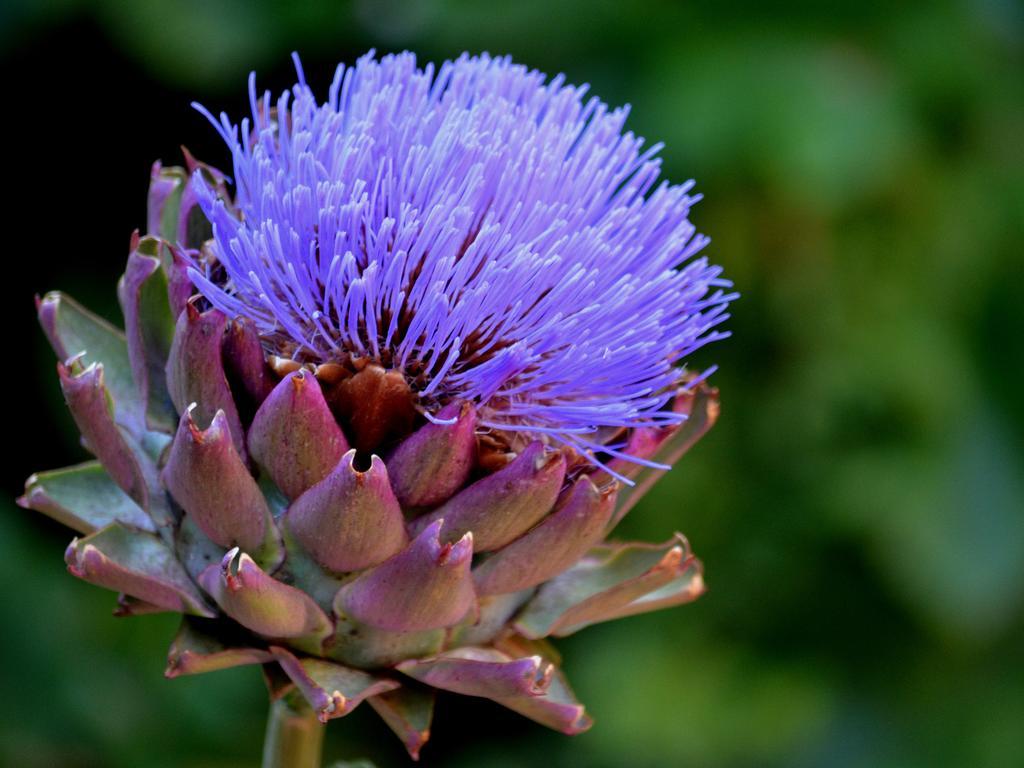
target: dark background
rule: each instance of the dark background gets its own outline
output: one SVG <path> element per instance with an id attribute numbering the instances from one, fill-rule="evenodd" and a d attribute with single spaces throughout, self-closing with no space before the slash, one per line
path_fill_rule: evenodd
<path id="1" fill-rule="evenodd" d="M 5 463 L 0 516 L 0 764 L 15 766 L 252 766 L 258 762 L 265 705 L 259 674 L 251 668 L 171 681 L 161 675 L 175 620 L 164 616 L 114 620 L 113 596 L 67 576 L 61 555 L 71 533 L 12 504 L 27 474 L 84 459 L 55 383 L 53 358 L 34 322 L 32 295 L 58 286 L 118 322 L 114 291 L 132 229 L 142 224 L 150 161 L 178 162 L 181 142 L 210 163 L 223 164 L 226 155 L 190 100 L 241 116 L 249 68 L 275 91 L 291 83 L 289 51 L 300 50 L 310 81 L 325 91 L 336 60 L 351 61 L 368 48 L 416 50 L 425 61 L 486 49 L 592 86 L 608 103 L 633 103 L 632 130 L 663 142 L 666 175 L 677 182 L 694 176 L 706 197 L 693 216 L 744 297 L 734 306 L 734 338 L 702 351 L 696 363 L 719 362 L 724 414 L 718 426 L 625 522 L 622 535 L 659 540 L 681 528 L 706 563 L 710 592 L 693 606 L 596 627 L 560 643 L 569 675 L 598 723 L 590 733 L 569 740 L 484 701 L 443 699 L 425 766 L 1014 766 L 1024 750 L 1024 300 L 1024 140 L 1024 10 L 1015 2 L 694 3 L 527 0 L 510 5 L 439 0 L 343 3 L 227 0 L 7 2 L 0 5 L 0 70 L 3 74 Z M 328 728 L 328 757 L 371 757 L 381 766 L 405 764 L 401 747 L 366 707 Z"/>

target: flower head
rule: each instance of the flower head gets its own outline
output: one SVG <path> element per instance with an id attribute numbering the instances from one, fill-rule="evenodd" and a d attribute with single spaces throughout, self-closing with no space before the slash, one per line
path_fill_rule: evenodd
<path id="1" fill-rule="evenodd" d="M 435 71 L 404 54 L 339 69 L 326 104 L 318 104 L 303 78 L 273 106 L 251 86 L 253 122 L 217 124 L 233 151 L 235 195 L 223 174 L 185 155 L 191 170 L 153 166 L 145 237 L 136 232 L 118 294 L 125 320 L 124 334 L 59 292 L 38 300 L 39 318 L 55 352 L 64 397 L 94 461 L 30 477 L 21 502 L 79 531 L 64 555 L 72 575 L 121 593 L 119 615 L 179 611 L 184 619 L 169 652 L 168 677 L 246 665 L 262 665 L 273 697 L 311 720 L 342 717 L 365 699 L 417 756 L 429 734 L 436 689 L 489 699 L 566 734 L 591 726 L 545 638 L 566 636 L 595 623 L 691 602 L 704 591 L 702 567 L 680 533 L 661 544 L 608 542 L 607 537 L 657 477 L 712 427 L 718 414 L 717 391 L 677 365 L 691 350 L 718 337 L 728 301 L 718 269 L 695 255 L 706 242 L 689 224 L 690 188 L 657 184 L 658 160 L 622 127 L 625 113 L 503 59 L 464 57 Z"/>
<path id="2" fill-rule="evenodd" d="M 296 58 L 298 83 L 274 102 L 250 80 L 251 120 L 212 119 L 231 150 L 237 200 L 230 206 L 196 174 L 200 206 L 213 223 L 215 267 L 197 262 L 191 278 L 212 305 L 232 317 L 251 317 L 268 349 L 303 362 L 371 361 L 404 374 L 428 419 L 451 400 L 471 401 L 480 411 L 479 427 L 567 442 L 588 457 L 621 455 L 608 438 L 623 428 L 670 425 L 682 417 L 666 407 L 682 376 L 678 362 L 701 345 L 728 335 L 715 329 L 727 316 L 729 282 L 699 252 L 709 241 L 691 225 L 692 181 L 675 187 L 660 179 L 659 145 L 644 149 L 643 140 L 622 129 L 629 109 L 611 109 L 585 91 L 502 58 L 463 56 L 438 68 L 418 67 L 413 54 L 376 58 L 370 53 L 351 68 L 339 66 L 324 103 L 317 101 Z"/>

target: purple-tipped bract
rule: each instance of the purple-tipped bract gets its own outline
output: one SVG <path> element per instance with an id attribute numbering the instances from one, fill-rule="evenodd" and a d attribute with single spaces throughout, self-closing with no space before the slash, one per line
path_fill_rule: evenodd
<path id="1" fill-rule="evenodd" d="M 272 696 L 324 721 L 345 715 L 364 699 L 402 739 L 414 759 L 429 736 L 435 689 L 485 698 L 571 735 L 591 726 L 546 638 L 568 635 L 590 624 L 689 602 L 703 592 L 702 567 L 679 533 L 661 545 L 607 542 L 609 534 L 656 478 L 715 424 L 718 392 L 678 364 L 689 351 L 718 337 L 729 299 L 717 268 L 694 255 L 707 242 L 689 224 L 690 186 L 657 185 L 658 161 L 621 127 L 626 114 L 503 59 L 464 57 L 435 71 L 404 54 L 339 70 L 326 104 L 318 104 L 303 80 L 274 106 L 253 94 L 254 126 L 219 124 L 234 154 L 234 196 L 223 174 L 186 156 L 190 171 L 154 165 L 145 237 L 134 235 L 119 295 L 127 326 L 125 334 L 59 293 L 38 300 L 39 319 L 58 357 L 57 373 L 72 416 L 96 461 L 31 476 L 21 502 L 79 531 L 64 557 L 73 575 L 121 593 L 117 615 L 173 611 L 185 615 L 168 657 L 168 677 L 262 664 Z"/>

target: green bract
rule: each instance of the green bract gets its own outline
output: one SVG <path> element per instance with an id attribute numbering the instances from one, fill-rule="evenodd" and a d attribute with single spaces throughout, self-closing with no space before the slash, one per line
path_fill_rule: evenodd
<path id="1" fill-rule="evenodd" d="M 420 414 L 404 377 L 363 360 L 304 366 L 272 356 L 246 318 L 228 318 L 192 293 L 182 251 L 191 248 L 202 259 L 206 235 L 183 170 L 154 167 L 147 236 L 136 236 L 118 292 L 127 328 L 122 333 L 60 293 L 50 293 L 38 303 L 40 321 L 58 357 L 58 373 L 69 408 L 95 461 L 30 477 L 21 504 L 55 518 L 80 533 L 66 551 L 67 568 L 76 576 L 121 593 L 119 615 L 180 611 L 184 620 L 169 652 L 168 678 L 248 664 L 264 666 L 272 697 L 303 697 L 323 721 L 344 715 L 365 698 L 416 756 L 428 735 L 435 689 L 488 698 L 566 734 L 585 730 L 591 723 L 557 666 L 557 656 L 544 638 L 569 634 L 592 623 L 687 602 L 702 593 L 701 567 L 680 534 L 659 545 L 606 542 L 607 535 L 659 472 L 615 459 L 614 469 L 637 484 L 629 487 L 568 449 L 513 439 L 480 426 L 471 403 L 450 402 L 430 421 Z M 679 426 L 627 430 L 607 437 L 633 456 L 673 462 L 713 424 L 718 410 L 716 392 L 702 384 L 678 390 L 671 407 L 688 418 Z"/>

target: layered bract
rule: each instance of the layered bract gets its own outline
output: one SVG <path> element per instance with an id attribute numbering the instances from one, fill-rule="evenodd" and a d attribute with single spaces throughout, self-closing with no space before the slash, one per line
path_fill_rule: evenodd
<path id="1" fill-rule="evenodd" d="M 236 198 L 222 174 L 187 157 L 190 169 L 153 167 L 146 237 L 135 236 L 118 295 L 126 321 L 123 333 L 57 292 L 39 300 L 39 319 L 56 353 L 62 391 L 93 462 L 31 476 L 21 501 L 81 533 L 65 552 L 70 573 L 120 593 L 118 615 L 174 610 L 185 615 L 169 657 L 168 677 L 246 664 L 261 665 L 272 696 L 306 701 L 323 720 L 344 715 L 365 699 L 416 755 L 428 736 L 435 690 L 485 697 L 568 734 L 590 726 L 547 640 L 598 622 L 691 601 L 703 591 L 702 568 L 679 533 L 662 544 L 608 543 L 607 535 L 657 477 L 711 427 L 718 413 L 717 392 L 673 363 L 709 338 L 725 307 L 717 271 L 702 260 L 674 269 L 702 245 L 686 220 L 688 188 L 657 187 L 655 163 L 631 136 L 618 134 L 624 114 L 501 60 L 464 58 L 433 75 L 403 55 L 339 74 L 326 105 L 317 105 L 301 79 L 292 104 L 253 101 L 258 130 L 243 126 L 234 145 Z"/>

